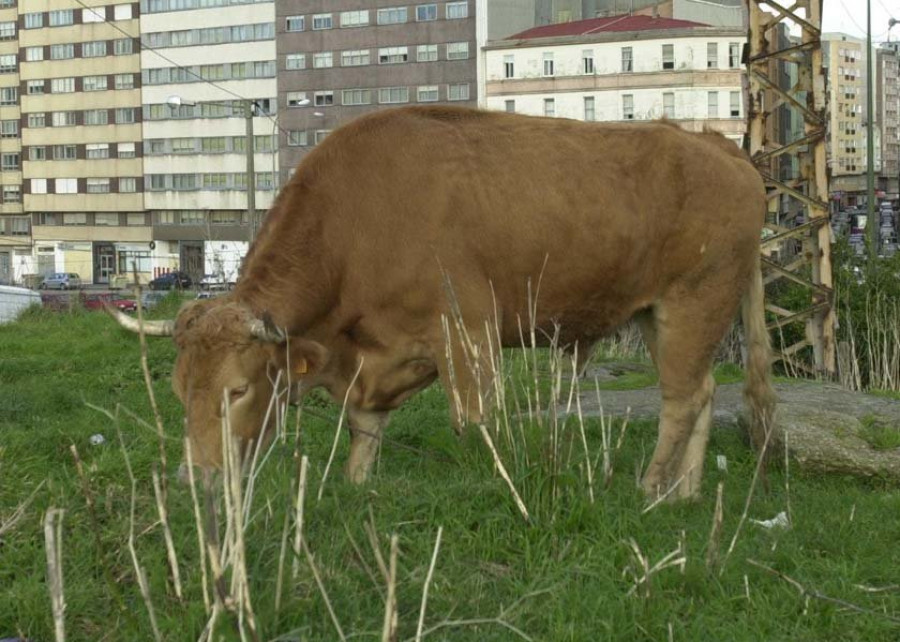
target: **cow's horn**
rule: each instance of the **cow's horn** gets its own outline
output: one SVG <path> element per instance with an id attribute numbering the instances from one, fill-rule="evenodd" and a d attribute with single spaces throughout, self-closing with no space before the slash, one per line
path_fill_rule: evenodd
<path id="1" fill-rule="evenodd" d="M 172 320 L 144 320 L 141 325 L 138 319 L 127 315 L 117 309 L 107 305 L 105 309 L 122 327 L 135 333 L 139 333 L 143 325 L 144 334 L 150 336 L 171 336 L 174 334 L 175 322 Z"/>
<path id="2" fill-rule="evenodd" d="M 285 341 L 285 334 L 273 324 L 264 320 L 256 319 L 250 322 L 250 331 L 251 335 L 265 342 L 280 343 Z"/>

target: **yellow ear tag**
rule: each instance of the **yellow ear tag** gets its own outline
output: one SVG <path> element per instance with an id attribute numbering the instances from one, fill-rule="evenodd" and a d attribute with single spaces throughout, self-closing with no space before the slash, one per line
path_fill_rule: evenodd
<path id="1" fill-rule="evenodd" d="M 305 375 L 308 371 L 308 365 L 306 359 L 300 359 L 294 366 L 293 370 L 295 375 Z"/>

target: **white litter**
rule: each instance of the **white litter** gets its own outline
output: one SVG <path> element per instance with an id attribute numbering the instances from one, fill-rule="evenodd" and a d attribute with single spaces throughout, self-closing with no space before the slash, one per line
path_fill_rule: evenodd
<path id="1" fill-rule="evenodd" d="M 105 437 L 100 433 L 92 435 L 89 439 L 89 443 L 95 446 L 104 444 L 106 441 Z"/>
<path id="2" fill-rule="evenodd" d="M 759 520 L 751 519 L 751 521 L 765 528 L 771 529 L 777 527 L 786 529 L 790 527 L 790 522 L 786 512 L 782 511 L 777 514 L 774 518 L 767 520 Z"/>
<path id="3" fill-rule="evenodd" d="M 716 461 L 718 470 L 723 472 L 727 472 L 728 466 L 727 457 L 724 455 L 716 455 Z"/>

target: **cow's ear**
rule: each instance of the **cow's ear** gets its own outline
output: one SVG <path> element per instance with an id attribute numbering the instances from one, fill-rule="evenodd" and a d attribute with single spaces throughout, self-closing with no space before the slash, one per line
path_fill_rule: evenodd
<path id="1" fill-rule="evenodd" d="M 290 378 L 295 379 L 302 378 L 322 371 L 327 363 L 329 355 L 328 350 L 318 342 L 296 337 L 291 337 L 286 341 L 274 347 L 274 360 L 278 368 L 284 370 L 290 370 Z"/>

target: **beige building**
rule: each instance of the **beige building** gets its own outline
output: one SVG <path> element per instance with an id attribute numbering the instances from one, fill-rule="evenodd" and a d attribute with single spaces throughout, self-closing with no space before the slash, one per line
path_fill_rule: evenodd
<path id="1" fill-rule="evenodd" d="M 881 151 L 882 163 L 878 187 L 892 199 L 898 197 L 898 176 L 900 172 L 900 118 L 900 70 L 898 53 L 895 43 L 890 43 L 877 51 L 876 58 L 876 121 L 880 124 L 881 136 Z"/>
<path id="2" fill-rule="evenodd" d="M 31 215 L 35 259 L 34 272 L 43 273 L 62 271 L 78 273 L 86 283 L 108 283 L 137 267 L 142 279 L 150 277 L 151 230 L 143 202 L 139 4 L 86 0 L 83 6 L 67 0 L 43 0 L 39 2 L 18 2 L 19 81 L 21 113 L 21 184 L 25 211 Z"/>
<path id="3" fill-rule="evenodd" d="M 829 120 L 827 144 L 832 192 L 856 192 L 865 191 L 866 153 L 865 114 L 865 48 L 864 41 L 845 34 L 832 33 L 822 35 L 822 42 L 829 110 Z"/>

